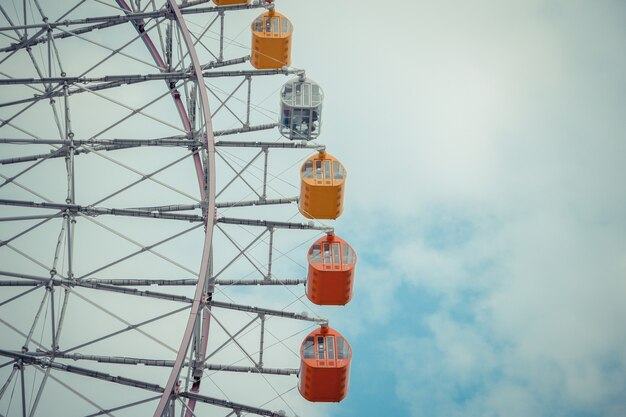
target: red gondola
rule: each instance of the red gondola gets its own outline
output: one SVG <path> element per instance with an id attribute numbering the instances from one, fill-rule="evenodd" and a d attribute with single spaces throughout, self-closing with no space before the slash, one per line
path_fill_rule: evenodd
<path id="1" fill-rule="evenodd" d="M 308 254 L 308 271 L 306 293 L 310 301 L 318 305 L 345 305 L 351 300 L 353 293 L 354 273 L 356 262 L 356 254 L 352 247 L 342 239 L 330 232 L 328 235 L 315 242 L 311 247 Z"/>
<path id="2" fill-rule="evenodd" d="M 349 374 L 351 358 L 351 349 L 349 344 L 339 332 L 329 327 L 322 327 L 310 333 L 305 339 L 301 348 L 301 364 L 298 387 L 301 394 L 305 399 L 314 402 L 338 402 L 344 399 L 348 393 L 349 387 Z"/>

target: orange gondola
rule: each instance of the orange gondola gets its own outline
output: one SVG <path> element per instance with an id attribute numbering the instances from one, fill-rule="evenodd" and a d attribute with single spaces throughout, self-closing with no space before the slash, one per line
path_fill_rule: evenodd
<path id="1" fill-rule="evenodd" d="M 353 293 L 354 274 L 356 262 L 356 253 L 350 245 L 333 233 L 329 234 L 315 242 L 311 247 L 308 254 L 308 272 L 306 288 L 306 295 L 312 302 L 318 305 L 345 305 L 351 300 Z"/>
<path id="2" fill-rule="evenodd" d="M 303 343 L 301 349 L 301 366 L 300 370 L 298 388 L 302 396 L 309 401 L 316 402 L 338 402 L 344 399 L 348 393 L 349 387 L 349 376 L 351 357 L 351 349 L 349 344 L 339 332 L 329 327 L 322 327 L 308 334 Z"/>
<path id="3" fill-rule="evenodd" d="M 321 150 L 319 153 L 308 158 L 301 167 L 301 185 L 299 209 L 302 215 L 308 218 L 327 219 L 335 219 L 339 217 L 343 211 L 344 184 L 347 176 L 347 172 L 341 163 L 331 155 Z"/>
<path id="4" fill-rule="evenodd" d="M 247 4 L 249 0 L 213 0 L 214 4 L 217 6 L 226 6 L 230 5 Z"/>
<path id="5" fill-rule="evenodd" d="M 257 69 L 277 69 L 285 66 L 289 66 L 291 61 L 291 43 L 293 30 L 293 26 L 288 18 L 277 12 L 272 8 L 255 19 L 251 26 L 252 28 L 252 51 L 250 60 L 253 67 Z"/>

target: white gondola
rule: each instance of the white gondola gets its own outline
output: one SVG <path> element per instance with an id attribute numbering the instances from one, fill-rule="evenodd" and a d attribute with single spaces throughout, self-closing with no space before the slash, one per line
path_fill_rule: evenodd
<path id="1" fill-rule="evenodd" d="M 281 90 L 281 118 L 279 122 L 280 128 L 280 133 L 285 137 L 291 140 L 314 140 L 319 136 L 321 128 L 321 114 L 323 99 L 323 92 L 319 85 L 313 81 L 309 79 L 299 77 L 291 80 L 284 84 Z"/>

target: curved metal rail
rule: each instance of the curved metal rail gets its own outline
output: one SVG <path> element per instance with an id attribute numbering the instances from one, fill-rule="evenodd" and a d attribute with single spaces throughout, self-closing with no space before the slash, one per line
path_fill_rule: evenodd
<path id="1" fill-rule="evenodd" d="M 195 324 L 198 319 L 201 308 L 210 309 L 206 302 L 204 291 L 210 275 L 209 266 L 213 232 L 215 207 L 215 149 L 212 125 L 207 93 L 201 67 L 188 29 L 178 6 L 174 0 L 167 0 L 172 10 L 184 41 L 187 46 L 192 63 L 192 69 L 195 76 L 200 96 L 205 127 L 206 167 L 206 183 L 200 160 L 200 156 L 197 152 L 194 157 L 197 169 L 198 179 L 201 189 L 202 197 L 206 204 L 206 215 L 205 238 L 200 271 L 192 305 L 187 324 L 175 362 L 167 382 L 165 389 L 154 414 L 155 417 L 160 417 L 171 399 L 191 340 Z M 203 328 L 203 344 L 200 352 L 205 352 L 208 341 L 209 321 L 210 314 L 206 316 Z M 212 297 L 209 292 L 206 297 Z M 193 388 L 199 388 L 199 381 L 198 386 Z"/>
<path id="2" fill-rule="evenodd" d="M 204 168 L 200 154 L 197 149 L 193 156 L 201 197 L 205 204 L 205 236 L 201 266 L 187 323 L 176 358 L 154 416 L 162 416 L 172 397 L 191 341 L 196 323 L 201 314 L 202 309 L 211 309 L 207 301 L 213 294 L 204 292 L 210 275 L 209 267 L 213 232 L 215 207 L 215 144 L 207 93 L 201 66 L 189 31 L 186 25 L 179 6 L 172 0 L 168 0 L 168 8 L 177 24 L 179 30 L 187 47 L 191 61 L 192 76 L 196 81 L 200 98 L 203 118 L 205 136 L 203 145 L 206 150 L 206 159 Z M 155 62 L 163 71 L 167 71 L 166 65 L 148 34 L 144 32 L 142 20 L 137 19 L 130 20 L 141 35 L 143 41 Z M 182 121 L 188 133 L 192 133 L 193 127 L 186 112 L 185 106 L 176 88 L 170 88 L 170 92 Z M 210 314 L 206 314 L 202 330 L 202 345 L 200 351 L 201 358 L 198 365 L 203 367 L 203 357 L 206 350 L 210 320 Z M 118 5 L 131 15 L 132 10 L 125 0 L 117 0 Z M 199 379 L 192 387 L 192 392 L 198 392 L 200 383 Z M 191 397 L 189 408 L 194 409 L 196 399 Z"/>

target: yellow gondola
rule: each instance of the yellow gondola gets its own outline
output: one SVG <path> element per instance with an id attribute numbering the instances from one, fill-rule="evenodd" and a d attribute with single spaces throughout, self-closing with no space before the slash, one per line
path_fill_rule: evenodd
<path id="1" fill-rule="evenodd" d="M 252 24 L 252 42 L 251 65 L 257 69 L 275 69 L 290 65 L 291 59 L 291 42 L 293 27 L 288 18 L 271 9 L 257 17 Z"/>
<path id="2" fill-rule="evenodd" d="M 341 163 L 331 155 L 321 150 L 318 154 L 312 156 L 305 161 L 301 169 L 301 185 L 299 209 L 302 215 L 308 218 L 325 219 L 335 219 L 339 217 L 343 211 L 343 206 L 344 188 L 347 172 Z"/>

